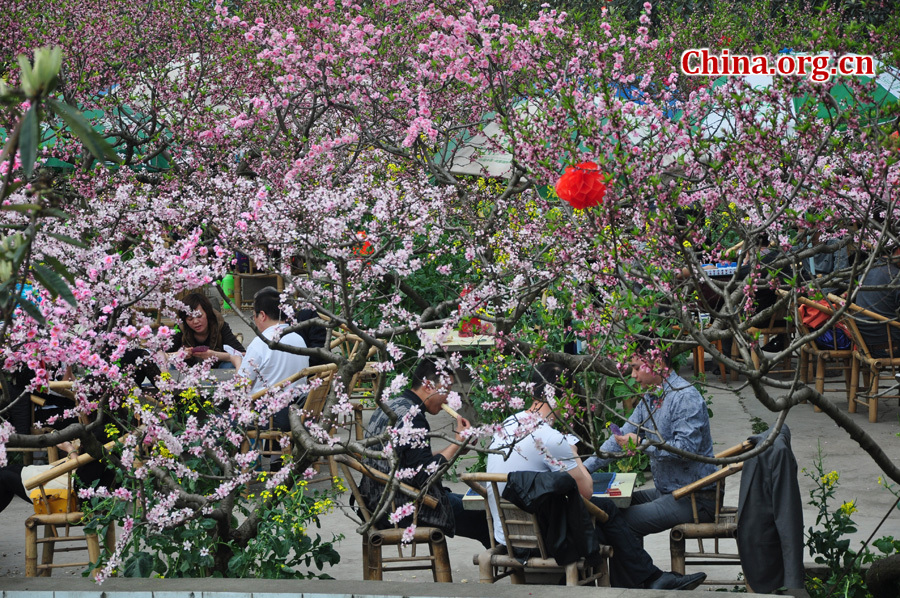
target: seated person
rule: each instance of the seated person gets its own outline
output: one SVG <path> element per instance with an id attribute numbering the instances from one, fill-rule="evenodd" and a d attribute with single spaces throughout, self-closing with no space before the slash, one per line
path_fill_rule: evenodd
<path id="1" fill-rule="evenodd" d="M 190 309 L 180 313 L 181 321 L 180 331 L 174 335 L 170 351 L 174 351 L 184 347 L 190 349 L 191 355 L 185 360 L 188 364 L 193 365 L 207 359 L 214 359 L 217 363 L 216 367 L 233 367 L 230 353 L 225 351 L 225 345 L 242 354 L 245 350 L 219 312 L 214 309 L 209 299 L 203 293 L 191 293 L 183 301 Z"/>
<path id="2" fill-rule="evenodd" d="M 263 338 L 257 336 L 250 344 L 245 355 L 231 355 L 231 361 L 238 370 L 237 375 L 252 382 L 251 392 L 253 393 L 271 386 L 309 367 L 309 357 L 285 351 L 271 349 L 262 338 L 272 342 L 276 333 L 284 330 L 288 326 L 283 322 L 284 315 L 280 308 L 280 293 L 272 287 L 266 287 L 254 295 L 253 320 Z M 291 347 L 306 348 L 306 344 L 300 335 L 294 332 L 281 336 L 278 342 Z M 290 430 L 288 406 L 274 415 L 274 428 L 280 430 Z M 291 386 L 297 386 L 304 383 L 306 379 L 301 378 Z"/>
<path id="3" fill-rule="evenodd" d="M 889 258 L 876 263 L 860 282 L 860 286 L 879 286 L 888 288 L 872 289 L 859 289 L 855 301 L 858 306 L 896 321 L 900 318 L 900 266 L 900 247 L 896 247 L 891 253 Z M 858 329 L 873 357 L 900 357 L 900 328 L 891 327 L 890 345 L 885 323 L 874 321 L 864 315 L 854 315 Z M 889 349 L 893 349 L 893 355 L 888 355 Z"/>
<path id="4" fill-rule="evenodd" d="M 631 375 L 647 392 L 638 403 L 629 419 L 622 427 L 622 434 L 612 436 L 600 447 L 600 451 L 618 452 L 631 443 L 636 446 L 645 441 L 661 441 L 687 452 L 714 458 L 707 406 L 703 397 L 696 388 L 672 370 L 671 360 L 666 351 L 651 360 L 652 341 L 645 339 L 639 343 L 638 351 L 631 360 Z M 716 465 L 691 460 L 646 444 L 644 452 L 649 456 L 655 489 L 634 492 L 630 507 L 622 514 L 631 529 L 640 537 L 670 529 L 676 525 L 695 521 L 690 500 L 676 501 L 672 495 L 673 491 L 696 481 L 716 471 Z M 713 521 L 716 505 L 715 484 L 697 493 L 697 507 L 701 521 Z M 592 472 L 606 466 L 614 460 L 592 456 L 585 463 L 587 470 Z"/>
<path id="5" fill-rule="evenodd" d="M 602 543 L 613 546 L 613 556 L 610 562 L 611 585 L 618 587 L 681 590 L 695 589 L 707 576 L 703 573 L 684 575 L 660 571 L 623 519 L 615 504 L 606 497 L 592 498 L 593 486 L 591 476 L 578 457 L 574 445 L 578 439 L 559 432 L 551 427 L 556 415 L 548 401 L 548 392 L 558 399 L 563 397 L 562 386 L 571 386 L 571 378 L 559 364 L 545 362 L 536 368 L 534 376 L 533 402 L 530 408 L 507 418 L 489 448 L 509 454 L 488 454 L 487 471 L 491 473 L 509 473 L 519 471 L 566 471 L 575 479 L 581 496 L 589 499 L 609 515 L 608 521 L 599 525 L 597 531 Z M 500 544 L 506 544 L 495 498 L 489 486 L 488 491 L 494 525 L 495 540 Z"/>
<path id="6" fill-rule="evenodd" d="M 33 502 L 25 488 L 25 481 L 50 469 L 52 465 L 8 465 L 0 468 L 0 513 L 8 506 L 14 496 L 18 496 L 27 502 Z M 113 483 L 115 476 L 114 471 L 107 469 L 103 463 L 96 461 L 92 461 L 82 465 L 76 469 L 76 488 L 87 488 L 92 486 L 94 482 L 99 480 L 100 485 L 109 486 Z M 45 484 L 45 488 L 51 489 L 66 489 L 68 485 L 67 476 L 64 474 Z M 77 455 L 77 449 L 74 443 L 64 442 L 56 446 L 71 458 Z"/>
<path id="7" fill-rule="evenodd" d="M 398 397 L 388 401 L 387 405 L 400 419 L 414 408 L 418 411 L 411 421 L 411 427 L 424 430 L 423 442 L 394 444 L 393 453 L 399 461 L 398 469 L 415 469 L 415 475 L 402 481 L 416 488 L 423 488 L 434 470 L 455 457 L 461 446 L 451 443 L 441 451 L 433 452 L 428 434 L 431 430 L 425 413 L 436 415 L 447 400 L 450 385 L 446 380 L 442 381 L 435 362 L 427 358 L 418 363 L 412 377 L 411 388 L 405 391 Z M 429 493 L 440 501 L 436 510 L 422 505 L 418 506 L 417 525 L 439 527 L 449 538 L 458 535 L 478 540 L 487 548 L 491 547 L 487 525 L 483 512 L 464 510 L 461 495 L 451 493 L 438 482 L 431 484 Z M 363 477 L 360 488 L 368 509 L 374 511 L 386 486 L 367 477 Z M 366 429 L 366 439 L 382 435 L 390 423 L 386 412 L 378 408 L 373 415 Z M 389 463 L 385 460 L 366 459 L 366 465 L 385 473 L 390 471 Z M 466 419 L 459 417 L 456 423 L 456 441 L 463 442 L 462 432 L 472 426 Z M 413 516 L 407 516 L 398 523 L 402 527 L 410 525 Z M 388 526 L 386 518 L 376 523 L 380 529 Z M 395 498 L 399 506 L 401 500 L 410 501 L 398 493 Z M 384 450 L 381 445 L 370 447 L 374 450 Z"/>

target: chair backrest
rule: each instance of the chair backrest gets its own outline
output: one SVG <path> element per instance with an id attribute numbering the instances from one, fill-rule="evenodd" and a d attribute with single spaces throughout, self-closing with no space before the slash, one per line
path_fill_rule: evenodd
<path id="1" fill-rule="evenodd" d="M 36 512 L 42 510 L 43 514 L 62 513 L 70 514 L 79 511 L 78 503 L 73 486 L 72 473 L 79 467 L 95 460 L 90 454 L 85 453 L 78 455 L 74 458 L 67 457 L 54 461 L 41 472 L 22 482 L 27 493 L 38 488 L 40 505 L 35 505 Z M 64 476 L 66 477 L 66 488 L 64 493 L 48 488 L 52 481 Z M 110 450 L 116 442 L 112 441 L 103 446 L 104 450 Z"/>
<path id="2" fill-rule="evenodd" d="M 303 411 L 309 413 L 301 413 L 301 421 L 306 421 L 307 417 L 321 415 L 331 384 L 334 372 L 338 366 L 332 363 L 308 367 L 268 387 L 262 389 L 251 395 L 251 400 L 255 401 L 268 393 L 294 383 L 303 378 L 309 380 L 322 379 L 323 381 L 318 387 L 311 390 L 307 396 Z M 269 416 L 269 431 L 275 431 L 274 416 Z"/>
<path id="3" fill-rule="evenodd" d="M 391 480 L 390 476 L 380 471 L 368 467 L 352 456 L 339 454 L 329 458 L 339 465 L 343 473 L 346 482 L 358 507 L 363 520 L 368 523 L 372 519 L 372 515 L 367 506 L 353 476 L 353 471 L 358 472 L 376 482 L 385 485 Z M 419 490 L 400 481 L 398 485 L 398 491 L 411 498 L 417 499 L 421 494 Z M 435 508 L 439 505 L 437 499 L 424 493 L 421 497 L 422 503 L 431 508 Z"/>
<path id="4" fill-rule="evenodd" d="M 539 551 L 540 557 L 544 559 L 548 558 L 548 553 L 535 516 L 524 511 L 502 498 L 499 484 L 507 483 L 507 474 L 473 473 L 461 474 L 461 479 L 468 484 L 483 498 L 490 530 L 490 538 L 493 547 L 495 543 L 491 513 L 496 509 L 508 550 L 510 554 L 520 551 L 528 552 Z M 481 486 L 482 482 L 487 483 L 490 488 L 490 494 Z M 491 502 L 490 497 L 491 493 L 496 499 L 496 504 Z"/>
<path id="5" fill-rule="evenodd" d="M 66 460 L 74 465 L 75 459 L 66 459 L 52 464 L 44 471 L 26 481 L 26 489 L 31 491 L 31 498 L 34 502 L 35 513 L 46 514 L 62 513 L 66 515 L 80 511 L 73 483 L 72 474 L 76 466 L 67 464 Z M 59 478 L 65 478 L 64 487 L 60 487 Z M 39 478 L 43 480 L 39 484 L 32 481 Z"/>
<path id="6" fill-rule="evenodd" d="M 362 338 L 342 328 L 333 338 L 330 345 L 331 351 L 344 356 L 349 360 L 355 359 L 362 345 Z M 370 346 L 367 352 L 367 359 L 371 358 L 377 351 L 376 347 Z"/>
<path id="7" fill-rule="evenodd" d="M 889 356 L 895 355 L 894 351 L 892 329 L 900 327 L 900 322 L 882 315 L 863 308 L 850 302 L 847 306 L 847 313 L 857 316 L 864 316 L 866 319 L 881 323 L 885 326 L 885 333 L 888 343 L 886 350 Z M 874 359 L 869 346 L 857 325 L 854 317 L 847 317 L 842 320 L 846 327 L 853 342 L 860 354 L 871 360 Z M 833 294 L 829 294 L 827 299 L 838 305 L 846 305 L 846 300 Z"/>
<path id="8" fill-rule="evenodd" d="M 332 364 L 328 364 L 324 366 L 315 366 L 326 368 L 319 372 L 311 374 L 307 376 L 307 381 L 311 383 L 317 380 L 321 380 L 318 386 L 310 390 L 305 401 L 301 415 L 301 421 L 304 422 L 308 419 L 316 419 L 321 416 L 330 390 L 336 365 Z"/>
<path id="9" fill-rule="evenodd" d="M 715 472 L 681 488 L 675 490 L 672 494 L 675 501 L 690 495 L 692 506 L 694 523 L 700 523 L 699 515 L 696 501 L 697 497 L 696 493 L 712 484 L 715 484 L 716 505 L 713 523 L 718 523 L 723 510 L 724 482 L 725 478 L 737 473 L 743 469 L 743 462 L 727 464 Z M 716 454 L 715 458 L 726 458 L 741 454 L 752 449 L 755 445 L 750 440 L 746 440 L 741 443 Z"/>
<path id="10" fill-rule="evenodd" d="M 23 484 L 26 491 L 32 490 L 64 474 L 67 474 L 82 466 L 95 460 L 94 457 L 87 453 L 78 454 L 74 459 L 68 457 L 58 460 L 50 464 L 51 468 L 24 481 Z M 113 440 L 103 445 L 102 450 L 107 451 L 111 450 L 120 440 Z M 144 430 L 143 426 L 138 430 Z"/>
<path id="11" fill-rule="evenodd" d="M 262 389 L 258 391 L 251 396 L 252 401 L 258 399 L 267 393 L 293 383 L 302 378 L 306 378 L 318 376 L 326 372 L 331 373 L 337 368 L 336 364 L 323 364 L 306 368 L 268 387 Z"/>
<path id="12" fill-rule="evenodd" d="M 481 483 L 486 483 L 490 486 L 492 495 L 496 497 L 498 514 L 506 544 L 511 554 L 518 548 L 524 551 L 539 550 L 541 558 L 548 559 L 549 555 L 535 516 L 526 512 L 502 498 L 498 485 L 507 483 L 508 473 L 467 473 L 461 475 L 460 479 L 468 484 L 477 493 L 482 496 L 488 516 L 489 528 L 493 527 L 491 515 L 495 507 Z M 609 520 L 606 513 L 588 500 L 583 501 L 592 517 L 603 522 Z M 493 529 L 490 529 L 491 543 L 495 542 Z"/>

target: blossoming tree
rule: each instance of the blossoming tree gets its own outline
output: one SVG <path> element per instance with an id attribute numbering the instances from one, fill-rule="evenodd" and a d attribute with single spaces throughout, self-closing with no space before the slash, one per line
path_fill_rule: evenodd
<path id="1" fill-rule="evenodd" d="M 304 471 L 319 457 L 342 453 L 380 455 L 348 433 L 352 409 L 347 390 L 373 347 L 387 382 L 374 393 L 376 404 L 402 391 L 411 358 L 439 353 L 451 368 L 465 369 L 458 355 L 445 355 L 426 328 L 448 332 L 473 315 L 493 325 L 496 346 L 482 358 L 554 359 L 595 380 L 617 379 L 636 338 L 679 329 L 667 348 L 679 353 L 699 344 L 718 362 L 743 375 L 756 398 L 783 419 L 801 401 L 810 401 L 854 437 L 891 479 L 900 483 L 900 468 L 858 423 L 801 380 L 771 377 L 775 363 L 813 337 L 800 336 L 773 358 L 762 352 L 749 330 L 835 282 L 856 280 L 874 265 L 874 257 L 813 281 L 799 275 L 809 258 L 853 244 L 877 250 L 897 238 L 897 154 L 870 113 L 838 105 L 823 119 L 815 109 L 830 102 L 824 89 L 798 79 L 753 94 L 738 83 L 679 96 L 675 66 L 657 71 L 659 42 L 647 34 L 649 3 L 635 34 L 602 23 L 587 33 L 551 9 L 526 22 L 503 21 L 486 2 L 383 1 L 370 4 L 247 2 L 239 10 L 220 0 L 207 11 L 190 2 L 132 2 L 118 13 L 88 14 L 79 2 L 64 3 L 58 14 L 39 17 L 26 6 L 2 15 L 11 31 L 4 55 L 49 43 L 65 51 L 55 97 L 82 111 L 113 148 L 106 169 L 59 118 L 36 113 L 31 138 L 10 139 L 3 166 L 4 224 L 30 233 L 4 245 L 3 366 L 2 418 L 68 366 L 83 375 L 74 383 L 78 421 L 39 437 L 16 432 L 3 421 L 0 446 L 38 447 L 78 437 L 94 452 L 97 430 L 123 437 L 110 458 L 129 489 L 118 497 L 142 504 L 139 520 L 128 519 L 114 555 L 106 555 L 104 575 L 124 565 L 139 573 L 135 530 L 164 534 L 196 526 L 208 572 L 246 572 L 248 548 L 278 507 L 289 503 Z M 246 432 L 292 401 L 297 389 L 284 389 L 253 401 L 247 386 L 220 384 L 206 396 L 197 395 L 209 368 L 161 361 L 173 333 L 137 308 L 180 309 L 175 293 L 215 282 L 230 271 L 237 251 L 285 278 L 284 311 L 312 308 L 321 316 L 290 327 L 325 326 L 330 340 L 343 331 L 361 338 L 361 350 L 351 357 L 321 348 L 291 349 L 338 365 L 322 420 L 303 422 L 296 408 L 290 413 L 294 461 L 267 479 L 264 493 L 243 499 L 258 453 L 239 451 Z M 516 409 L 529 392 L 514 367 L 478 388 L 487 411 Z M 459 173 L 459 162 L 478 138 L 476 152 L 508 155 L 508 178 L 490 181 Z M 14 71 L 5 122 L 7 132 L 29 119 L 28 102 L 39 101 Z M 576 405 L 588 420 L 616 407 L 598 390 Z M 702 263 L 744 260 L 747 266 L 724 281 L 709 278 Z M 729 111 L 735 124 L 726 133 L 710 134 L 707 119 L 713 109 Z M 759 293 L 787 279 L 791 284 L 772 306 L 755 309 Z M 181 375 L 154 377 L 152 394 L 139 385 L 150 361 Z M 577 430 L 592 451 L 604 433 L 589 424 Z M 563 353 L 561 332 L 583 343 L 581 354 Z M 584 175 L 582 179 L 553 188 L 566 166 Z M 704 328 L 690 316 L 698 310 L 714 314 L 714 325 Z M 851 93 L 868 98 L 873 85 L 849 80 Z M 795 115 L 787 106 L 802 93 L 812 99 Z M 733 342 L 738 358 L 717 350 L 718 339 Z M 776 259 L 762 259 L 769 241 L 781 250 Z M 27 379 L 20 392 L 12 392 L 14 374 Z M 616 91 L 626 86 L 638 101 L 624 100 Z M 477 425 L 470 443 L 493 429 Z M 815 234 L 838 245 L 807 243 Z M 22 292 L 24 280 L 34 281 L 32 295 Z M 676 101 L 681 118 L 668 114 Z"/>

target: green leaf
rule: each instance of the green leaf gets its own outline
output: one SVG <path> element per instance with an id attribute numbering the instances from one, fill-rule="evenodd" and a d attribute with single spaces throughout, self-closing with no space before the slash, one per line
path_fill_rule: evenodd
<path id="1" fill-rule="evenodd" d="M 240 554 L 232 556 L 228 563 L 227 568 L 230 573 L 238 573 L 243 564 L 244 556 Z"/>
<path id="2" fill-rule="evenodd" d="M 98 161 L 110 161 L 116 164 L 120 163 L 119 159 L 111 145 L 96 132 L 82 114 L 65 103 L 49 98 L 47 102 L 54 112 L 64 120 L 72 131 Z"/>
<path id="3" fill-rule="evenodd" d="M 66 220 L 72 217 L 71 215 L 56 208 L 44 208 L 43 215 L 56 217 L 62 219 Z"/>
<path id="4" fill-rule="evenodd" d="M 41 206 L 37 204 L 10 204 L 6 205 L 0 206 L 0 210 L 7 211 L 26 212 L 34 210 L 40 210 Z"/>
<path id="5" fill-rule="evenodd" d="M 153 557 L 149 553 L 141 551 L 135 554 L 133 558 L 124 566 L 123 573 L 125 577 L 149 577 L 152 571 Z"/>
<path id="6" fill-rule="evenodd" d="M 54 297 L 60 296 L 71 305 L 75 306 L 77 302 L 73 294 L 61 276 L 56 271 L 39 264 L 32 264 L 32 269 L 34 274 L 37 279 Z"/>
<path id="7" fill-rule="evenodd" d="M 58 259 L 52 256 L 44 256 L 43 261 L 51 266 L 53 270 L 64 278 L 71 284 L 74 284 L 74 276 L 68 270 L 65 265 L 61 263 Z"/>
<path id="8" fill-rule="evenodd" d="M 39 132 L 38 127 L 36 105 L 31 105 L 25 115 L 23 120 L 19 138 L 19 147 L 21 160 L 26 178 L 32 178 L 34 163 L 36 159 Z"/>

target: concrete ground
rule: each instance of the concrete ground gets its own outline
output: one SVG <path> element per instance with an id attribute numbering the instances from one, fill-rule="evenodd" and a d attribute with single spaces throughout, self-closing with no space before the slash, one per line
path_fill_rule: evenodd
<path id="1" fill-rule="evenodd" d="M 793 448 L 800 468 L 814 472 L 814 463 L 820 449 L 826 471 L 835 470 L 841 475 L 832 510 L 844 502 L 855 501 L 858 512 L 853 515 L 859 531 L 851 536 L 851 547 L 857 547 L 874 532 L 876 538 L 886 535 L 900 537 L 900 512 L 893 506 L 896 498 L 877 482 L 882 473 L 853 440 L 821 413 L 814 413 L 812 406 L 799 406 L 788 415 L 787 422 L 792 431 Z M 733 446 L 752 434 L 754 420 L 772 424 L 775 418 L 741 386 L 742 382 L 724 384 L 715 380 L 710 387 L 712 433 L 716 451 Z M 0 525 L 4 531 L 0 538 L 0 578 L 24 576 L 24 520 L 33 512 L 30 504 L 16 499 L 0 516 Z M 345 538 L 337 547 L 342 556 L 341 563 L 325 571 L 335 579 L 349 581 L 362 579 L 361 544 L 355 530 L 356 524 L 348 510 L 339 509 L 323 518 L 322 535 L 343 534 Z M 900 412 L 896 400 L 882 401 L 878 423 L 868 423 L 866 413 L 853 415 L 891 457 L 900 457 Z M 448 540 L 454 582 L 474 584 L 478 582 L 478 570 L 471 557 L 481 550 L 480 543 L 459 537 Z M 662 533 L 647 537 L 645 546 L 658 566 L 666 570 L 670 569 L 668 534 Z M 401 572 L 386 578 L 393 581 L 431 582 L 429 572 Z M 736 505 L 740 474 L 729 479 L 726 490 L 726 504 Z M 817 507 L 804 504 L 804 527 L 808 529 L 816 525 Z M 801 472 L 799 480 L 802 497 L 806 503 L 815 482 Z M 442 413 L 432 417 L 433 429 L 449 429 L 451 418 Z M 725 568 L 717 571 L 707 570 L 711 576 L 737 578 L 737 568 Z M 253 335 L 232 316 L 228 317 L 236 331 L 243 330 L 246 345 Z M 830 393 L 829 397 L 844 411 L 847 407 L 843 393 Z M 445 484 L 455 491 L 464 492 L 465 484 L 452 482 Z M 73 572 L 56 572 L 59 577 L 77 575 Z M 680 372 L 690 379 L 690 370 Z"/>

